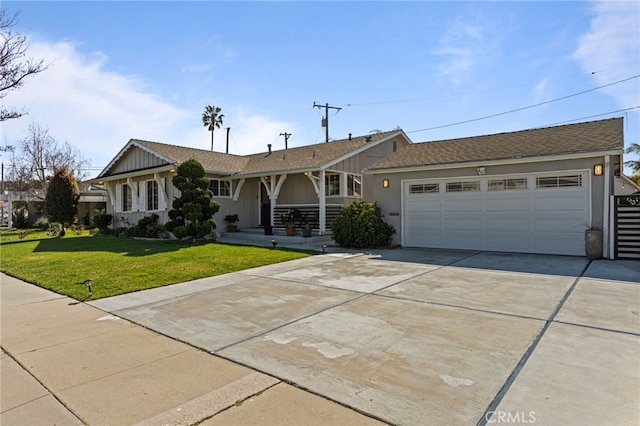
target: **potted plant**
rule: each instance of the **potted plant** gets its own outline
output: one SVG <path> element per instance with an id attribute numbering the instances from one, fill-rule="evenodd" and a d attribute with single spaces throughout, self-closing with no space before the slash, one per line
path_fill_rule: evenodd
<path id="1" fill-rule="evenodd" d="M 226 215 L 224 219 L 227 224 L 227 231 L 230 232 L 237 232 L 238 229 L 236 224 L 239 220 L 239 218 L 237 214 L 228 214 L 230 215 Z"/>
<path id="2" fill-rule="evenodd" d="M 312 230 L 309 222 L 307 216 L 305 212 L 303 219 L 303 224 L 302 233 L 303 237 L 311 237 L 312 235 Z"/>
<path id="3" fill-rule="evenodd" d="M 603 235 L 601 227 L 598 225 L 587 225 L 585 232 L 585 252 L 587 259 L 594 260 L 602 258 L 603 244 Z"/>
<path id="4" fill-rule="evenodd" d="M 285 227 L 286 231 L 286 235 L 291 236 L 295 235 L 296 229 L 296 223 L 299 214 L 296 209 L 289 209 L 288 211 L 280 214 L 281 221 Z"/>

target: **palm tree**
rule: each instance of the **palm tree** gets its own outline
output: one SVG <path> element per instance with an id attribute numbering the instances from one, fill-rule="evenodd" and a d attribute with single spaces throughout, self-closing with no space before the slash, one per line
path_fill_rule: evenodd
<path id="1" fill-rule="evenodd" d="M 205 110 L 202 115 L 202 121 L 204 126 L 209 128 L 207 130 L 211 131 L 211 151 L 213 151 L 214 130 L 216 127 L 220 128 L 222 124 L 224 116 L 223 114 L 220 114 L 222 108 L 209 105 L 210 106 L 206 106 Z"/>

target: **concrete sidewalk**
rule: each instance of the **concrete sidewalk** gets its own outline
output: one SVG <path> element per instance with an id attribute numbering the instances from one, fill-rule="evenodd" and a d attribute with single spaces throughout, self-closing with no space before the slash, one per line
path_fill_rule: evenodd
<path id="1" fill-rule="evenodd" d="M 101 310 L 1 274 L 1 358 L 0 422 L 3 426 L 16 425 L 129 425 L 192 424 L 208 418 L 208 424 L 380 424 L 375 420 L 335 403 L 287 384 L 273 377 L 220 358 L 107 313 Z"/>

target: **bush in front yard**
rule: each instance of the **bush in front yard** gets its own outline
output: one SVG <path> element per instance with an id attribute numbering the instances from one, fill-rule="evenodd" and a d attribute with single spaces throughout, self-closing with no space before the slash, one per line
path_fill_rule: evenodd
<path id="1" fill-rule="evenodd" d="M 376 203 L 358 202 L 354 202 L 349 205 L 342 208 L 340 213 L 336 218 L 331 225 L 331 230 L 333 235 L 333 239 L 341 246 L 358 248 L 367 247 L 376 247 L 388 245 L 392 236 L 396 231 L 392 226 L 384 222 L 382 216 L 381 211 Z"/>
<path id="2" fill-rule="evenodd" d="M 104 209 L 100 210 L 96 210 L 91 220 L 92 225 L 102 231 L 106 231 L 111 224 L 113 219 L 112 215 L 106 213 Z"/>

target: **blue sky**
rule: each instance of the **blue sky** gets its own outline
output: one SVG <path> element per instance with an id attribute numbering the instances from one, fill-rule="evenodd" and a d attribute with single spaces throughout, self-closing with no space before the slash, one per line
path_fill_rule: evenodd
<path id="1" fill-rule="evenodd" d="M 210 149 L 210 133 L 202 126 L 201 115 L 206 105 L 220 106 L 225 117 L 222 129 L 216 131 L 214 150 L 225 151 L 226 127 L 230 127 L 230 153 L 247 154 L 265 150 L 269 142 L 275 149 L 284 148 L 283 132 L 291 133 L 289 147 L 321 142 L 325 139 L 321 121 L 324 110 L 313 107 L 314 102 L 343 108 L 329 112 L 329 134 L 334 139 L 400 127 L 416 142 L 513 131 L 572 121 L 584 121 L 625 116 L 625 144 L 640 141 L 640 2 L 526 2 L 457 2 L 185 2 L 179 1 L 111 2 L 3 1 L 2 6 L 10 12 L 20 11 L 18 31 L 29 35 L 31 56 L 46 59 L 50 69 L 28 80 L 23 88 L 5 97 L 6 104 L 27 110 L 28 116 L 2 123 L 2 144 L 14 145 L 26 136 L 27 126 L 34 121 L 48 127 L 53 138 L 76 145 L 92 163 L 94 176 L 132 138 Z M 483 120 L 475 120 L 583 92 L 590 92 Z"/>

